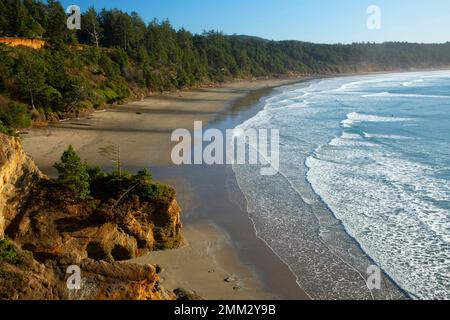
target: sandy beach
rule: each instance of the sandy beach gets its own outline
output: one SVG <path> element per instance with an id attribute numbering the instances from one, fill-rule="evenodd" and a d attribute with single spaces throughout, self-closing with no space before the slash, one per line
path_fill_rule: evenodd
<path id="1" fill-rule="evenodd" d="M 126 170 L 134 171 L 144 168 L 150 168 L 156 179 L 173 185 L 177 191 L 177 197 L 183 210 L 184 235 L 187 245 L 177 250 L 155 252 L 136 260 L 137 262 L 159 264 L 163 269 L 161 276 L 165 287 L 169 289 L 182 288 L 192 290 L 206 299 L 308 299 L 307 295 L 297 286 L 295 277 L 289 269 L 257 235 L 245 209 L 245 201 L 240 193 L 231 169 L 226 166 L 188 166 L 174 167 L 169 156 L 174 145 L 170 140 L 171 133 L 178 128 L 192 129 L 194 121 L 203 121 L 204 125 L 226 128 L 240 119 L 245 119 L 258 111 L 254 106 L 258 99 L 270 92 L 271 88 L 303 80 L 299 79 L 279 79 L 238 82 L 213 88 L 206 88 L 165 94 L 148 98 L 121 106 L 113 106 L 84 118 L 67 120 L 42 129 L 32 129 L 29 134 L 23 136 L 24 148 L 47 175 L 54 176 L 56 172 L 52 167 L 70 143 L 89 164 L 110 168 L 112 163 L 100 155 L 98 148 L 113 144 L 120 145 L 122 162 Z"/>
<path id="2" fill-rule="evenodd" d="M 29 135 L 24 135 L 24 145 L 25 149 L 45 172 L 54 174 L 53 165 L 70 143 L 91 165 L 110 166 L 110 162 L 100 155 L 98 148 L 112 144 L 120 145 L 121 149 L 122 162 L 127 166 L 134 167 L 143 167 L 172 164 L 170 157 L 172 148 L 175 144 L 170 141 L 171 132 L 179 128 L 192 129 L 195 121 L 203 121 L 205 126 L 214 119 L 218 119 L 233 107 L 235 102 L 246 97 L 249 93 L 285 84 L 295 80 L 262 80 L 250 82 L 237 82 L 216 87 L 170 93 L 146 98 L 140 101 L 131 102 L 120 106 L 114 106 L 98 111 L 86 118 L 64 120 L 43 129 L 32 129 Z"/>

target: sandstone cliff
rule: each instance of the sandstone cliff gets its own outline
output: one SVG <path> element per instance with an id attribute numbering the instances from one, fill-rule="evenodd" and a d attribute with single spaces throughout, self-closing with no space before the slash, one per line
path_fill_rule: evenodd
<path id="1" fill-rule="evenodd" d="M 79 290 L 68 290 L 67 281 L 66 267 L 75 261 L 53 261 L 49 260 L 44 264 L 35 260 L 30 252 L 24 251 L 17 247 L 15 251 L 19 253 L 20 260 L 19 264 L 2 263 L 0 270 L 0 299 L 17 300 L 172 300 L 176 299 L 176 295 L 160 286 L 156 267 L 152 265 L 140 265 L 122 262 L 109 263 L 104 261 L 96 261 L 88 259 L 79 262 L 82 282 Z"/>
<path id="2" fill-rule="evenodd" d="M 2 43 L 13 47 L 18 46 L 23 46 L 35 49 L 39 49 L 43 48 L 46 44 L 47 43 L 45 40 L 37 39 L 17 38 L 0 38 L 0 43 Z"/>
<path id="3" fill-rule="evenodd" d="M 43 175 L 22 149 L 20 142 L 17 138 L 0 135 L 0 239 L 6 237 L 11 240 L 20 259 L 19 263 L 8 263 L 0 261 L 0 299 L 172 299 L 176 296 L 160 287 L 156 267 L 151 265 L 144 266 L 121 262 L 141 255 L 149 251 L 177 247 L 182 243 L 181 233 L 180 209 L 175 199 L 166 202 L 156 203 L 142 200 L 136 195 L 130 195 L 119 204 L 103 199 L 92 199 L 81 202 L 71 201 L 55 182 Z M 66 284 L 67 277 L 66 270 L 71 264 L 81 267 L 83 284 L 81 290 L 68 290 Z"/>
<path id="4" fill-rule="evenodd" d="M 4 234 L 5 226 L 15 217 L 17 216 L 21 206 L 28 202 L 31 189 L 36 182 L 45 178 L 33 162 L 24 152 L 18 139 L 0 134 L 0 239 Z"/>

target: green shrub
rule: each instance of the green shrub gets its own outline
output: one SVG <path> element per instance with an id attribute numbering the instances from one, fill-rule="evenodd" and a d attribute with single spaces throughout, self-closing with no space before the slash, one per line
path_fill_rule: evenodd
<path id="1" fill-rule="evenodd" d="M 175 197 L 175 190 L 170 186 L 158 183 L 150 183 L 141 187 L 140 194 L 141 198 L 156 202 L 163 203 L 170 203 Z"/>
<path id="2" fill-rule="evenodd" d="M 96 89 L 91 92 L 89 96 L 89 100 L 90 100 L 94 108 L 97 109 L 104 106 L 106 103 L 106 99 L 104 94 L 102 90 L 98 89 Z"/>
<path id="3" fill-rule="evenodd" d="M 121 172 L 120 176 L 117 171 L 106 174 L 97 167 L 87 169 L 91 178 L 91 191 L 94 196 L 105 197 L 113 197 L 118 198 L 128 191 L 132 194 L 139 196 L 144 201 L 163 203 L 170 203 L 175 197 L 175 190 L 170 186 L 158 183 L 154 183 L 152 179 L 152 175 L 146 168 L 134 175 L 126 171 Z"/>
<path id="4" fill-rule="evenodd" d="M 20 258 L 16 250 L 9 240 L 5 240 L 7 239 L 4 239 L 0 240 L 0 263 L 7 262 L 5 263 L 17 264 L 20 262 Z"/>
<path id="5" fill-rule="evenodd" d="M 0 120 L 4 126 L 16 129 L 26 128 L 30 127 L 31 123 L 31 116 L 26 105 L 21 103 L 15 102 L 10 102 L 5 110 L 0 110 Z"/>
<path id="6" fill-rule="evenodd" d="M 104 74 L 108 77 L 112 77 L 117 75 L 120 74 L 120 70 L 119 66 L 112 61 L 107 55 L 104 51 L 100 51 L 100 56 L 98 60 L 99 65 L 102 69 Z"/>
<path id="7" fill-rule="evenodd" d="M 127 84 L 123 79 L 116 77 L 116 78 L 107 80 L 102 84 L 103 92 L 108 103 L 120 102 L 129 97 L 130 95 L 130 91 Z"/>
<path id="8" fill-rule="evenodd" d="M 146 169 L 144 169 L 140 171 L 133 177 L 136 181 L 141 181 L 144 183 L 149 183 L 152 181 L 153 177 L 150 171 Z"/>
<path id="9" fill-rule="evenodd" d="M 56 89 L 52 87 L 47 87 L 42 93 L 43 103 L 45 103 L 45 105 L 58 106 L 62 104 L 62 96 L 60 92 Z"/>
<path id="10" fill-rule="evenodd" d="M 108 88 L 108 89 L 103 90 L 103 94 L 105 98 L 107 103 L 111 104 L 119 100 L 119 95 L 113 90 Z"/>
<path id="11" fill-rule="evenodd" d="M 88 176 L 89 174 L 90 181 L 94 181 L 105 178 L 106 177 L 106 173 L 103 172 L 99 166 L 94 166 L 96 167 L 88 167 L 87 170 Z"/>
<path id="12" fill-rule="evenodd" d="M 71 145 L 70 145 L 67 151 L 64 152 L 61 158 L 61 162 L 54 165 L 57 170 L 59 175 L 57 180 L 61 185 L 66 187 L 75 193 L 75 197 L 79 200 L 84 200 L 88 198 L 90 194 L 90 178 L 87 165 L 81 161 L 81 159 L 75 151 Z"/>
<path id="13" fill-rule="evenodd" d="M 10 128 L 6 127 L 0 119 L 0 133 L 2 133 L 8 135 L 12 135 L 14 132 L 15 131 Z"/>

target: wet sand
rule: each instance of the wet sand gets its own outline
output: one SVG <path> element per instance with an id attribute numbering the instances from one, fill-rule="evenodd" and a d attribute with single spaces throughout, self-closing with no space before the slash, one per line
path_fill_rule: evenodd
<path id="1" fill-rule="evenodd" d="M 173 93 L 152 97 L 125 105 L 112 107 L 83 119 L 68 120 L 44 129 L 34 129 L 24 137 L 24 147 L 43 171 L 51 176 L 56 173 L 52 167 L 70 143 L 88 163 L 110 169 L 111 163 L 101 156 L 98 149 L 111 144 L 120 145 L 122 162 L 127 170 L 134 171 L 149 167 L 157 180 L 172 184 L 177 189 L 177 197 L 183 210 L 184 235 L 188 245 L 179 249 L 152 253 L 136 260 L 140 263 L 157 263 L 163 267 L 162 285 L 170 289 L 183 288 L 195 291 L 206 299 L 307 299 L 307 295 L 297 286 L 295 277 L 289 269 L 256 234 L 252 223 L 247 214 L 245 200 L 238 187 L 230 166 L 175 166 L 171 164 L 170 153 L 175 144 L 170 141 L 171 132 L 179 128 L 192 129 L 194 121 L 202 121 L 211 127 L 222 129 L 229 128 L 255 114 L 260 108 L 254 104 L 274 87 L 302 80 L 269 80 L 228 84 L 220 87 Z M 233 279 L 227 283 L 226 278 Z"/>

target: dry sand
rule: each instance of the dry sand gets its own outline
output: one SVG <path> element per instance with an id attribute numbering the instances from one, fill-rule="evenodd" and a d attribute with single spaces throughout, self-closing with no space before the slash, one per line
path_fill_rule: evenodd
<path id="1" fill-rule="evenodd" d="M 89 164 L 110 167 L 111 163 L 99 154 L 98 148 L 112 144 L 120 145 L 122 161 L 126 168 L 160 167 L 171 166 L 170 155 L 173 144 L 170 140 L 171 132 L 178 128 L 192 129 L 194 121 L 202 120 L 205 124 L 219 118 L 237 101 L 258 89 L 270 88 L 295 81 L 291 80 L 269 80 L 228 84 L 218 87 L 166 94 L 119 106 L 111 107 L 86 118 L 68 120 L 44 129 L 34 129 L 24 136 L 24 148 L 33 158 L 39 167 L 47 174 L 54 175 L 53 165 L 70 143 Z M 157 263 L 164 268 L 162 275 L 164 286 L 170 289 L 181 288 L 194 290 L 206 299 L 260 299 L 283 298 L 305 298 L 301 292 L 296 292 L 295 278 L 288 269 L 254 234 L 249 218 L 242 213 L 237 219 L 247 219 L 242 221 L 243 229 L 236 234 L 245 233 L 244 241 L 263 249 L 255 250 L 247 248 L 248 252 L 262 252 L 263 256 L 256 259 L 263 260 L 261 269 L 267 273 L 276 272 L 282 274 L 282 280 L 278 281 L 283 290 L 293 293 L 285 295 L 276 293 L 270 289 L 275 286 L 261 280 L 261 275 L 255 269 L 251 261 L 245 261 L 237 248 L 237 241 L 213 223 L 207 212 L 202 212 L 199 219 L 186 219 L 183 233 L 187 242 L 187 246 L 176 250 L 156 252 L 136 260 L 142 263 Z M 197 201 L 203 201 L 192 195 L 192 181 L 183 188 L 182 177 L 175 177 L 178 196 L 183 206 L 190 207 L 189 214 L 195 211 Z M 223 280 L 229 276 L 236 281 L 228 282 Z M 235 207 L 223 205 L 231 210 L 236 211 Z"/>

